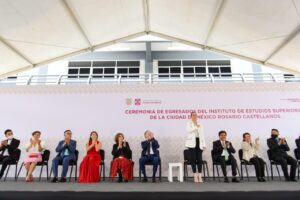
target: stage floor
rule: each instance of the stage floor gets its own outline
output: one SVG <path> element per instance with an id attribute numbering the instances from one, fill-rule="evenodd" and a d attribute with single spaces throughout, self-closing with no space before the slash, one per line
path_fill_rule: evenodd
<path id="1" fill-rule="evenodd" d="M 60 183 L 51 183 L 44 180 L 40 182 L 25 183 L 22 178 L 16 182 L 12 180 L 7 180 L 6 182 L 0 181 L 0 191 L 4 192 L 13 191 L 29 192 L 33 191 L 64 192 L 69 191 L 84 192 L 88 191 L 97 192 L 240 192 L 281 191 L 294 191 L 300 192 L 300 182 L 271 181 L 264 183 L 256 182 L 254 179 L 249 181 L 249 182 L 245 180 L 240 183 L 227 183 L 219 182 L 218 180 L 214 181 L 210 180 L 204 183 L 200 184 L 196 184 L 191 181 L 182 183 L 178 182 L 169 183 L 165 178 L 162 182 L 152 183 L 151 182 L 145 183 L 141 183 L 137 181 L 125 183 L 120 183 L 108 181 L 92 184 L 79 184 L 74 182 Z"/>

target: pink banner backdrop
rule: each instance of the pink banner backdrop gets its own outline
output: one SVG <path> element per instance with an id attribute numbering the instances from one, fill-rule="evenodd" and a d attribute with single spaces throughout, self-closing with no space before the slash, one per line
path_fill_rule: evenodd
<path id="1" fill-rule="evenodd" d="M 85 144 L 89 137 L 89 133 L 94 130 L 98 132 L 106 154 L 107 172 L 109 172 L 109 166 L 114 135 L 118 132 L 124 133 L 133 151 L 133 159 L 135 163 L 135 175 L 138 176 L 138 161 L 141 149 L 140 143 L 143 139 L 143 132 L 148 129 L 153 131 L 161 146 L 160 150 L 163 164 L 163 176 L 167 175 L 167 164 L 171 162 L 183 162 L 183 155 L 186 123 L 189 119 L 190 112 L 194 110 L 199 114 L 199 121 L 204 127 L 204 131 L 208 147 L 204 154 L 204 159 L 208 161 L 210 170 L 212 172 L 210 153 L 213 141 L 218 139 L 218 131 L 227 130 L 228 138 L 237 150 L 241 147 L 242 133 L 250 132 L 254 138 L 259 137 L 264 157 L 266 159 L 266 140 L 270 135 L 270 128 L 278 128 L 282 136 L 286 138 L 292 150 L 295 148 L 295 139 L 299 137 L 300 129 L 299 121 L 300 117 L 300 85 L 295 83 L 270 83 L 250 84 L 229 83 L 227 84 L 205 84 L 133 85 L 65 86 L 30 86 L 4 87 L 0 88 L 0 105 L 1 109 L 0 122 L 1 132 L 9 128 L 13 130 L 16 138 L 21 140 L 22 162 L 26 154 L 24 145 L 30 138 L 33 131 L 39 129 L 42 133 L 42 140 L 46 141 L 47 148 L 51 150 L 51 159 L 55 156 L 55 148 L 58 141 L 62 139 L 64 130 L 71 129 L 73 133 L 73 138 L 77 140 L 80 154 L 79 163 L 85 153 Z M 290 154 L 294 156 L 291 150 Z M 24 170 L 21 175 L 24 176 Z"/>

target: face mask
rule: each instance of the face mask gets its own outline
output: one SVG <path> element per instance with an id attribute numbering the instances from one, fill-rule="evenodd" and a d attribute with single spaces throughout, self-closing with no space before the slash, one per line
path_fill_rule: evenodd
<path id="1" fill-rule="evenodd" d="M 277 138 L 279 136 L 277 135 L 272 134 L 271 137 L 273 138 Z"/>
<path id="2" fill-rule="evenodd" d="M 12 134 L 11 136 L 8 136 L 7 138 L 8 140 L 12 140 L 13 138 Z"/>

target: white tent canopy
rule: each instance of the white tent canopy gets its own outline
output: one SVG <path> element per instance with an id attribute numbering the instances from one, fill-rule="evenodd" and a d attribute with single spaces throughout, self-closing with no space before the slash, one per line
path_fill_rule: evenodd
<path id="1" fill-rule="evenodd" d="M 149 34 L 173 40 L 238 57 L 289 71 L 293 73 L 300 73 L 300 0 L 193 0 L 0 0 L 0 76 L 5 76 L 60 59 L 126 40 L 146 34 Z"/>

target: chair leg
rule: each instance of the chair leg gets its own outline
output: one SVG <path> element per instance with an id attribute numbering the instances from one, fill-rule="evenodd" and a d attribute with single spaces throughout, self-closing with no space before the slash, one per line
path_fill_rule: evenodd
<path id="1" fill-rule="evenodd" d="M 71 182 L 71 178 L 73 169 L 73 165 L 72 164 L 70 173 L 69 178 L 69 182 Z"/>
<path id="2" fill-rule="evenodd" d="M 241 170 L 241 180 L 243 180 L 243 164 L 241 162 L 240 166 Z"/>
<path id="3" fill-rule="evenodd" d="M 183 171 L 184 181 L 186 181 L 186 163 L 184 161 L 183 166 L 183 170 L 184 172 Z"/>
<path id="4" fill-rule="evenodd" d="M 105 163 L 103 163 L 103 181 L 105 181 L 105 175 L 106 177 L 105 168 Z"/>
<path id="5" fill-rule="evenodd" d="M 208 165 L 209 164 L 205 163 L 207 172 L 207 176 L 209 179 L 209 172 Z"/>
<path id="6" fill-rule="evenodd" d="M 10 165 L 8 165 L 8 170 L 7 168 L 6 174 L 4 180 L 5 183 L 10 167 L 12 166 Z"/>
<path id="7" fill-rule="evenodd" d="M 19 177 L 19 176 L 24 164 L 24 162 L 23 162 L 20 167 L 19 171 L 17 175 L 17 181 Z"/>
<path id="8" fill-rule="evenodd" d="M 247 164 L 245 164 L 245 169 L 247 177 L 248 182 L 249 181 L 249 177 L 248 168 Z"/>
<path id="9" fill-rule="evenodd" d="M 48 162 L 46 165 L 46 171 L 47 169 L 46 173 L 47 177 L 47 182 L 49 180 L 49 176 L 48 172 L 49 174 L 48 166 Z"/>
<path id="10" fill-rule="evenodd" d="M 162 171 L 161 162 L 159 165 L 159 179 L 161 183 L 162 181 Z"/>
<path id="11" fill-rule="evenodd" d="M 202 163 L 202 167 L 203 175 L 204 180 L 206 180 L 206 176 L 205 165 L 206 164 Z"/>
<path id="12" fill-rule="evenodd" d="M 139 182 L 141 182 L 141 167 L 139 165 Z M 145 167 L 146 167 L 146 166 L 145 165 Z"/>
<path id="13" fill-rule="evenodd" d="M 215 182 L 215 165 L 213 163 L 213 179 Z"/>
<path id="14" fill-rule="evenodd" d="M 279 169 L 277 164 L 275 165 L 277 170 L 277 171 L 279 178 L 280 182 L 281 181 L 281 177 Z"/>
<path id="15" fill-rule="evenodd" d="M 264 165 L 267 175 L 267 180 L 269 181 L 270 180 L 269 171 L 266 163 L 264 163 Z"/>
<path id="16" fill-rule="evenodd" d="M 42 171 L 43 171 L 44 163 L 42 163 L 42 164 L 39 177 L 39 183 L 41 181 Z"/>
<path id="17" fill-rule="evenodd" d="M 76 162 L 75 169 L 75 181 L 77 181 L 77 176 L 78 178 L 77 173 L 77 169 L 78 171 L 77 167 L 78 167 Z"/>
<path id="18" fill-rule="evenodd" d="M 17 181 L 17 175 L 18 163 L 16 163 L 15 170 L 15 181 Z"/>
<path id="19" fill-rule="evenodd" d="M 274 180 L 273 171 L 273 165 L 274 164 L 270 163 L 271 176 L 271 180 Z"/>

